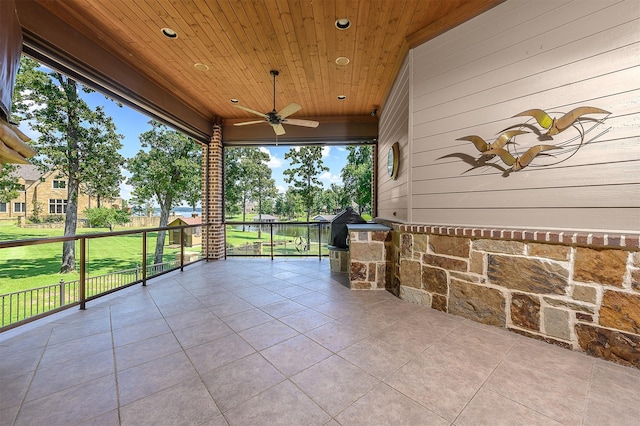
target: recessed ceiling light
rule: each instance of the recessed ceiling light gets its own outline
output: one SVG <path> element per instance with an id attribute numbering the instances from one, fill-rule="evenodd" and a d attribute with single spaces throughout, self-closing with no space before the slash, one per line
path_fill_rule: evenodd
<path id="1" fill-rule="evenodd" d="M 203 71 L 207 71 L 209 70 L 209 66 L 205 65 L 207 64 L 199 63 L 194 64 L 194 66 L 195 70 Z"/>
<path id="2" fill-rule="evenodd" d="M 340 30 L 344 30 L 350 27 L 351 23 L 349 19 L 345 18 L 341 18 L 335 21 L 335 23 L 336 28 L 337 28 Z"/>
<path id="3" fill-rule="evenodd" d="M 346 95 L 338 95 L 337 98 L 339 100 L 344 100 L 346 99 Z"/>
<path id="4" fill-rule="evenodd" d="M 335 61 L 337 65 L 339 65 L 343 66 L 349 64 L 350 61 L 349 58 L 345 57 L 337 57 Z"/>
<path id="5" fill-rule="evenodd" d="M 239 100 L 234 98 L 234 99 L 229 100 L 232 102 L 230 103 L 239 103 Z"/>
<path id="6" fill-rule="evenodd" d="M 177 32 L 172 29 L 167 27 L 161 29 L 162 34 L 169 38 L 173 39 L 178 37 Z"/>

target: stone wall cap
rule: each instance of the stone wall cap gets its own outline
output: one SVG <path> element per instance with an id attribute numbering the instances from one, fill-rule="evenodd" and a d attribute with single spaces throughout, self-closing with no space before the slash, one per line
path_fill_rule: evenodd
<path id="1" fill-rule="evenodd" d="M 383 225 L 374 223 L 368 223 L 364 224 L 346 224 L 348 230 L 357 232 L 378 231 L 389 231 L 393 228 Z"/>

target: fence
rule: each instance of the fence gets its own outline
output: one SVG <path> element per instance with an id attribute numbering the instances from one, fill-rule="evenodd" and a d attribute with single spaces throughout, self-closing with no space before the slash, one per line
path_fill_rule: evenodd
<path id="1" fill-rule="evenodd" d="M 226 255 L 230 257 L 235 256 L 268 257 L 272 258 L 282 256 L 290 257 L 303 256 L 316 256 L 320 258 L 329 254 L 328 247 L 330 228 L 330 223 L 325 222 L 226 222 L 227 228 Z"/>
<path id="2" fill-rule="evenodd" d="M 209 225 L 187 225 L 176 227 L 166 227 L 141 230 L 79 235 L 71 237 L 56 237 L 4 242 L 0 242 L 0 249 L 73 241 L 79 241 L 79 258 L 80 278 L 76 280 L 60 281 L 59 283 L 0 295 L 0 331 L 2 331 L 67 308 L 77 306 L 84 310 L 87 301 L 137 283 L 145 285 L 147 279 L 182 267 L 193 260 L 192 256 L 185 256 L 184 246 L 180 244 L 180 249 L 176 254 L 175 260 L 152 264 L 147 263 L 147 235 L 154 232 L 162 232 L 179 229 L 182 234 L 185 229 Z M 140 234 L 142 238 L 142 246 L 140 263 L 137 267 L 90 277 L 86 273 L 88 240 L 117 236 L 135 235 Z M 198 254 L 196 261 L 201 259 Z"/>

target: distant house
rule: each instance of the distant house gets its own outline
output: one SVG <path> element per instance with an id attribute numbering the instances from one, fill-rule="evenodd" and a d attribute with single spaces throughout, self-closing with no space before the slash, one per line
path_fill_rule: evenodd
<path id="1" fill-rule="evenodd" d="M 202 226 L 198 226 L 196 227 L 184 229 L 183 234 L 184 238 L 183 243 L 185 247 L 191 247 L 203 244 L 202 243 Z M 201 225 L 202 221 L 200 217 L 181 217 L 176 218 L 167 225 L 170 227 L 175 227 L 189 225 Z M 180 245 L 180 229 L 179 229 L 169 231 L 169 235 L 168 237 L 170 245 Z"/>
<path id="2" fill-rule="evenodd" d="M 22 217 L 27 218 L 33 216 L 34 206 L 40 206 L 40 216 L 62 215 L 66 213 L 68 193 L 67 178 L 62 176 L 56 171 L 51 171 L 43 173 L 34 165 L 16 165 L 16 170 L 13 174 L 18 178 L 18 182 L 21 186 L 21 190 L 16 198 L 7 202 L 0 202 L 0 219 L 4 219 Z M 78 217 L 82 219 L 84 209 L 98 206 L 97 198 L 80 193 L 78 199 Z M 122 199 L 118 198 L 113 200 L 101 200 L 101 206 L 122 208 Z"/>
<path id="3" fill-rule="evenodd" d="M 318 215 L 312 218 L 312 220 L 316 221 L 325 222 L 330 222 L 337 216 L 335 215 L 328 214 L 324 214 L 322 215 Z"/>
<path id="4" fill-rule="evenodd" d="M 277 217 L 267 214 L 263 214 L 255 216 L 255 221 L 260 222 L 275 222 L 279 219 Z"/>

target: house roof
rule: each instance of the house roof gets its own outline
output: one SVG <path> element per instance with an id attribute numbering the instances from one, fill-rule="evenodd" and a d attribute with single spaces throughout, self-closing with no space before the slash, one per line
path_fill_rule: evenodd
<path id="1" fill-rule="evenodd" d="M 37 166 L 29 164 L 17 164 L 14 172 L 12 173 L 13 175 L 23 179 L 26 181 L 35 181 L 41 178 L 44 174 L 39 170 Z"/>
<path id="2" fill-rule="evenodd" d="M 313 218 L 313 220 L 323 221 L 330 222 L 336 217 L 336 215 L 326 214 L 322 215 L 318 215 Z"/>
<path id="3" fill-rule="evenodd" d="M 259 119 L 253 112 L 234 107 L 231 98 L 262 115 L 295 102 L 303 108 L 290 119 L 309 118 L 320 121 L 320 127 L 312 129 L 285 124 L 286 134 L 278 138 L 282 142 L 296 132 L 305 137 L 329 137 L 321 132 L 332 125 L 346 138 L 357 126 L 378 122 L 370 114 L 377 108 L 382 108 L 408 50 L 480 14 L 505 0 L 271 0 L 257 1 L 235 0 L 182 1 L 168 0 L 115 1 L 108 0 L 16 0 L 16 7 L 23 30 L 25 52 L 126 103 L 146 111 L 150 116 L 173 125 L 206 144 L 212 131 L 211 123 L 224 121 L 226 142 L 235 132 L 250 131 L 272 140 L 274 132 L 265 122 L 252 126 L 232 127 L 233 122 Z M 270 70 L 279 70 L 275 91 Z M 342 17 L 351 21 L 348 28 L 340 29 Z M 347 96 L 345 101 L 338 100 L 339 95 Z M 277 101 L 274 109 L 274 90 Z"/>
<path id="4" fill-rule="evenodd" d="M 192 217 L 180 216 L 182 217 L 178 217 L 169 223 L 168 226 L 180 225 L 181 223 L 187 225 L 199 225 L 203 222 L 202 221 L 201 217 Z"/>

